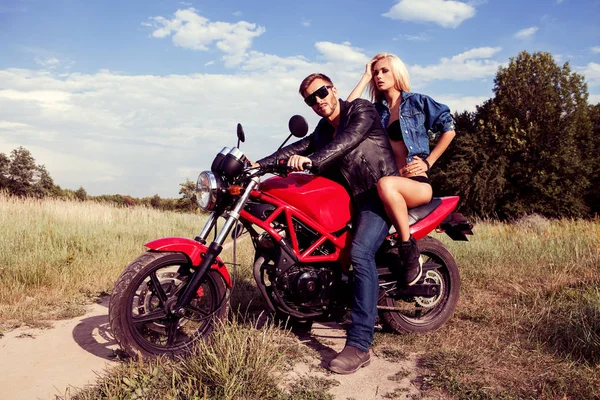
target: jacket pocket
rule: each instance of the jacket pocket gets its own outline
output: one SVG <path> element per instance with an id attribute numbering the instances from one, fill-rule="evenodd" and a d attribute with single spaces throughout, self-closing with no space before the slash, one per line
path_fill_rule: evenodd
<path id="1" fill-rule="evenodd" d="M 411 127 L 415 128 L 424 127 L 425 123 L 425 115 L 422 111 L 414 110 L 402 112 L 401 116 L 405 121 L 405 123 L 408 123 Z"/>
<path id="2" fill-rule="evenodd" d="M 361 183 L 365 190 L 368 190 L 375 186 L 378 180 L 378 176 L 372 166 L 363 154 L 361 154 L 360 159 L 361 160 L 360 167 L 361 172 L 357 174 L 359 179 L 361 179 Z"/>

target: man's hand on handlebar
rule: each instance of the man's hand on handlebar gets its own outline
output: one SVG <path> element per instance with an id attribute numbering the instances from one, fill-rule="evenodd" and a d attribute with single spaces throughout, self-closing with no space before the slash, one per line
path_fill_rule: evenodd
<path id="1" fill-rule="evenodd" d="M 297 171 L 302 171 L 306 169 L 310 169 L 312 165 L 312 160 L 311 162 L 310 158 L 298 155 L 292 155 L 288 160 L 287 165 L 293 169 Z"/>

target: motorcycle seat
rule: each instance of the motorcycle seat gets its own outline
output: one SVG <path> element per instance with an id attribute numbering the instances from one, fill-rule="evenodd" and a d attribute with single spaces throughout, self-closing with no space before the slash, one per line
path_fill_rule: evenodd
<path id="1" fill-rule="evenodd" d="M 409 226 L 428 216 L 432 212 L 439 206 L 442 202 L 441 198 L 433 197 L 429 203 L 413 208 L 409 209 L 408 212 Z"/>
<path id="2" fill-rule="evenodd" d="M 429 203 L 413 208 L 408 209 L 408 215 L 409 227 L 426 217 L 434 211 L 442 202 L 441 198 L 433 197 Z M 390 233 L 397 232 L 393 226 L 390 229 Z"/>
<path id="3" fill-rule="evenodd" d="M 429 203 L 413 208 L 408 209 L 408 214 L 409 226 L 411 226 L 419 221 L 423 219 L 433 212 L 438 206 L 442 204 L 442 199 L 438 197 L 433 197 Z M 347 229 L 352 229 L 352 224 L 350 221 L 344 228 L 339 231 L 332 233 L 336 236 L 338 236 Z M 391 234 L 396 232 L 396 228 L 392 225 L 389 232 Z"/>

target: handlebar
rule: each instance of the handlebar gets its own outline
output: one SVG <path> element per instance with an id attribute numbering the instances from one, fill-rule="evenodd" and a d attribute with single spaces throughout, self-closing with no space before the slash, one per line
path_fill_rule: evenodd
<path id="1" fill-rule="evenodd" d="M 315 168 L 317 167 L 313 167 L 312 163 L 308 162 L 306 162 L 302 164 L 302 166 L 304 170 L 307 170 L 312 173 L 315 173 L 317 169 Z"/>
<path id="2" fill-rule="evenodd" d="M 296 171 L 295 169 L 287 165 L 287 160 L 283 159 L 278 159 L 275 163 L 263 166 L 263 169 L 268 172 L 275 172 L 279 173 L 286 174 L 290 172 Z M 310 172 L 314 174 L 318 171 L 318 168 L 308 161 L 302 164 L 303 169 Z"/>

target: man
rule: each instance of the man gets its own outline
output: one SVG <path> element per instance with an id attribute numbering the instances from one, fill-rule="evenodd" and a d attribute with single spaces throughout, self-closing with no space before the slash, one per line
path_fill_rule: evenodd
<path id="1" fill-rule="evenodd" d="M 259 165 L 272 164 L 278 159 L 288 159 L 288 165 L 297 170 L 303 170 L 303 164 L 310 163 L 317 174 L 322 174 L 344 185 L 351 195 L 357 212 L 356 225 L 351 250 L 351 260 L 354 271 L 354 297 L 351 312 L 352 323 L 349 329 L 345 348 L 329 365 L 329 369 L 339 374 L 349 374 L 370 363 L 369 348 L 373 340 L 375 320 L 377 316 L 378 282 L 375 254 L 382 243 L 391 226 L 377 193 L 376 184 L 381 177 L 398 174 L 398 169 L 387 134 L 373 105 L 364 99 L 359 99 L 349 102 L 337 99 L 337 89 L 329 78 L 322 74 L 310 74 L 300 85 L 299 91 L 307 105 L 322 118 L 312 134 L 301 140 L 285 147 L 270 156 L 258 161 Z"/>

